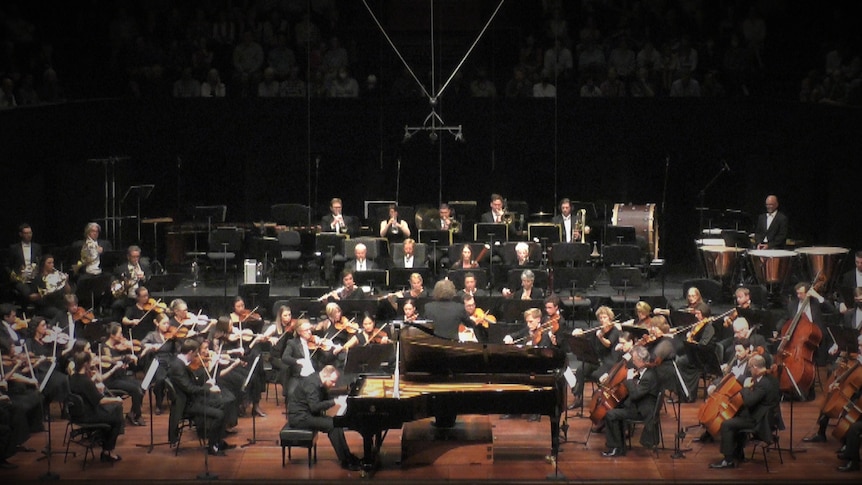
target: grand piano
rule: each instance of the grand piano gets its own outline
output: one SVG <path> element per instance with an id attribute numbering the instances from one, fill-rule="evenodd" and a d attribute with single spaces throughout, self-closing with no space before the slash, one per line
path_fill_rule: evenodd
<path id="1" fill-rule="evenodd" d="M 549 416 L 551 445 L 550 452 L 555 457 L 559 446 L 560 417 L 564 406 L 564 385 L 560 372 L 566 363 L 564 351 L 554 348 L 538 348 L 496 344 L 460 343 L 434 336 L 428 330 L 417 325 L 406 327 L 400 332 L 400 376 L 360 375 L 350 386 L 345 411 L 334 418 L 335 426 L 354 430 L 363 437 L 364 453 L 362 460 L 364 473 L 372 473 L 377 466 L 380 448 L 390 429 L 401 429 L 406 422 L 432 417 L 437 428 L 453 427 L 458 414 L 540 414 Z M 397 397 L 394 389 L 396 380 L 399 384 Z"/>

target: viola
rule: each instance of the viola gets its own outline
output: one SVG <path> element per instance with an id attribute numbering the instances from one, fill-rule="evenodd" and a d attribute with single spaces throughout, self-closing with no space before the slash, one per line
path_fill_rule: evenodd
<path id="1" fill-rule="evenodd" d="M 96 320 L 95 316 L 92 310 L 87 310 L 79 306 L 73 314 L 72 312 L 72 317 L 74 321 L 79 322 L 85 325 L 88 325 Z"/>

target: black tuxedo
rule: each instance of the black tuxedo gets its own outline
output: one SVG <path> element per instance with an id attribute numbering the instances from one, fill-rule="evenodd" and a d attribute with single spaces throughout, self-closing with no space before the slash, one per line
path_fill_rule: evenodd
<path id="1" fill-rule="evenodd" d="M 852 290 L 858 286 L 856 276 L 856 268 L 844 273 L 841 278 L 841 287 Z"/>
<path id="2" fill-rule="evenodd" d="M 570 214 L 569 222 L 570 226 L 568 232 L 564 224 L 564 220 L 563 215 L 559 214 L 552 217 L 551 223 L 559 225 L 561 228 L 561 235 L 562 239 L 561 242 L 569 242 L 573 243 L 578 241 L 571 240 L 572 232 L 574 229 L 575 223 L 575 219 L 574 214 Z"/>
<path id="3" fill-rule="evenodd" d="M 284 388 L 284 395 L 289 396 L 297 386 L 301 377 L 302 366 L 297 362 L 304 357 L 304 352 L 302 346 L 301 338 L 295 338 L 287 341 L 284 347 L 284 351 L 281 357 L 282 362 L 287 366 L 287 384 Z M 309 350 L 312 366 L 316 372 L 326 365 L 335 361 L 331 352 L 317 351 Z"/>
<path id="4" fill-rule="evenodd" d="M 366 259 L 365 263 L 366 265 L 365 270 L 374 270 L 379 269 L 378 265 L 374 261 L 370 259 Z M 357 271 L 356 266 L 357 263 L 355 259 L 349 259 L 345 264 L 345 269 L 348 270 Z"/>
<path id="5" fill-rule="evenodd" d="M 727 460 L 732 460 L 741 455 L 745 443 L 738 434 L 741 429 L 754 428 L 757 438 L 766 441 L 771 441 L 772 427 L 780 417 L 778 409 L 780 394 L 778 380 L 773 376 L 768 374 L 763 376 L 749 388 L 744 388 L 741 392 L 743 406 L 735 417 L 721 424 L 721 451 Z"/>
<path id="6" fill-rule="evenodd" d="M 328 392 L 324 386 L 317 372 L 309 376 L 301 378 L 293 392 L 289 394 L 288 413 L 288 424 L 294 428 L 326 432 L 341 464 L 349 463 L 351 456 L 350 451 L 345 438 L 343 428 L 335 428 L 333 424 L 333 418 L 326 416 L 325 412 L 335 404 L 334 400 L 329 399 Z"/>
<path id="7" fill-rule="evenodd" d="M 18 272 L 25 263 L 25 259 L 24 257 L 22 244 L 20 241 L 9 246 L 8 264 L 8 270 Z M 31 242 L 31 262 L 37 264 L 37 268 L 41 262 L 42 254 L 42 247 L 37 243 Z"/>
<path id="8" fill-rule="evenodd" d="M 356 237 L 359 232 L 358 222 L 355 217 L 342 214 L 342 217 L 344 221 L 345 227 L 341 229 L 340 233 L 346 233 L 351 237 Z M 321 231 L 324 232 L 335 232 L 331 226 L 334 219 L 334 217 L 331 213 L 324 216 L 321 221 Z"/>
<path id="9" fill-rule="evenodd" d="M 176 398 L 172 404 L 168 429 L 169 441 L 174 442 L 178 440 L 177 431 L 179 420 L 184 413 L 194 416 L 199 429 L 205 429 L 209 447 L 220 445 L 225 435 L 225 412 L 218 407 L 222 404 L 216 394 L 210 391 L 210 386 L 205 384 L 199 384 L 193 371 L 188 367 L 184 361 L 177 356 L 169 367 L 168 376 L 176 391 Z"/>
<path id="10" fill-rule="evenodd" d="M 781 249 L 785 247 L 786 241 L 788 234 L 788 217 L 781 212 L 776 211 L 772 224 L 767 228 L 767 217 L 766 213 L 760 214 L 758 218 L 755 230 L 755 244 L 762 244 L 766 238 L 769 249 Z"/>
<path id="11" fill-rule="evenodd" d="M 628 391 L 628 396 L 621 406 L 608 411 L 605 419 L 606 423 L 605 434 L 608 448 L 615 448 L 624 449 L 623 428 L 625 419 L 639 418 L 647 420 L 640 441 L 643 446 L 648 447 L 655 446 L 658 437 L 657 426 L 658 422 L 653 419 L 657 399 L 660 391 L 657 371 L 653 368 L 646 368 L 642 376 L 626 380 L 624 384 Z"/>

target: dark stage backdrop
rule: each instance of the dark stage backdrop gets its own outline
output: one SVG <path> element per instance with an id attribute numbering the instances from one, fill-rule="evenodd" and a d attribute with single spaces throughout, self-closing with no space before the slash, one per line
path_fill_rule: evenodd
<path id="1" fill-rule="evenodd" d="M 481 211 L 486 209 L 490 192 L 499 192 L 511 200 L 527 200 L 531 211 L 553 211 L 559 197 L 596 202 L 597 218 L 609 218 L 614 202 L 661 203 L 666 185 L 662 254 L 674 266 L 696 262 L 693 240 L 699 228 L 700 191 L 704 207 L 760 213 L 766 194 L 776 193 L 791 221 L 791 236 L 806 244 L 861 248 L 862 226 L 858 211 L 862 120 L 859 110 L 765 100 L 563 100 L 531 99 L 518 101 L 450 98 L 442 101 L 438 111 L 448 125 L 463 125 L 465 144 L 444 133 L 435 145 L 422 132 L 403 144 L 404 125 L 420 125 L 431 110 L 425 100 L 315 99 L 311 102 L 284 99 L 100 100 L 0 112 L 0 149 L 4 187 L 1 243 L 14 242 L 19 221 L 33 224 L 38 242 L 64 246 L 81 237 L 85 222 L 105 216 L 105 166 L 87 160 L 115 156 L 131 157 L 116 165 L 117 198 L 131 185 L 156 184 L 153 194 L 141 204 L 142 217 L 168 216 L 187 221 L 195 205 L 227 204 L 229 221 L 269 221 L 269 206 L 281 202 L 309 203 L 323 211 L 330 197 L 343 197 L 346 213 L 361 214 L 363 200 L 390 200 L 396 198 L 398 160 L 401 166 L 399 200 L 403 205 L 437 204 L 440 194 L 443 200 L 477 200 Z M 122 214 L 137 213 L 133 196 L 123 203 Z M 731 169 L 706 187 L 719 172 L 725 160 Z"/>

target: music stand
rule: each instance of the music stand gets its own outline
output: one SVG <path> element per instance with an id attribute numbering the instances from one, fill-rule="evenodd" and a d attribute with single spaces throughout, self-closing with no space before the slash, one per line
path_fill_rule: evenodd
<path id="1" fill-rule="evenodd" d="M 254 307 L 258 306 L 258 301 L 262 302 L 270 297 L 270 290 L 271 286 L 270 283 L 260 282 L 262 283 L 242 283 L 238 285 L 238 296 L 242 296 L 245 301 L 247 301 L 250 307 Z"/>
<path id="2" fill-rule="evenodd" d="M 40 480 L 47 481 L 52 481 L 59 480 L 59 474 L 52 472 L 52 461 L 51 456 L 55 453 L 52 449 L 52 437 L 50 407 L 50 401 L 47 405 L 48 409 L 46 413 L 45 407 L 44 390 L 49 380 L 52 376 L 56 369 L 57 363 L 56 358 L 51 364 L 49 368 L 38 387 L 40 398 L 40 404 L 42 415 L 46 417 L 47 421 L 47 430 L 48 434 L 43 456 L 36 460 L 40 461 L 43 459 L 47 459 L 48 469 L 40 478 Z M 24 350 L 27 351 L 25 344 Z M 57 451 L 58 454 L 62 452 Z"/>
<path id="3" fill-rule="evenodd" d="M 227 207 L 226 205 L 212 205 L 210 206 L 195 206 L 193 209 L 193 218 L 194 222 L 207 221 L 207 226 L 206 234 L 208 239 L 212 229 L 213 223 L 225 223 Z M 200 252 L 198 246 L 198 236 L 195 232 L 193 253 L 189 254 L 194 257 L 196 262 L 198 257 L 205 255 L 205 252 Z"/>
<path id="4" fill-rule="evenodd" d="M 502 304 L 502 320 L 506 322 L 524 322 L 524 312 L 531 308 L 542 308 L 543 304 L 542 300 L 534 300 L 506 299 Z"/>
<path id="5" fill-rule="evenodd" d="M 442 247 L 447 247 L 452 245 L 452 233 L 450 230 L 434 229 L 421 229 L 418 233 L 418 242 L 428 245 L 432 245 Z"/>
<path id="6" fill-rule="evenodd" d="M 330 288 L 327 286 L 301 286 L 299 289 L 299 296 L 305 298 L 318 298 L 324 295 L 330 291 Z"/>
<path id="7" fill-rule="evenodd" d="M 508 225 L 501 223 L 476 223 L 474 226 L 474 241 L 480 242 L 491 241 L 508 241 Z"/>
<path id="8" fill-rule="evenodd" d="M 852 328 L 836 325 L 827 325 L 827 331 L 832 337 L 834 342 L 838 347 L 838 351 L 855 352 L 858 345 L 857 341 L 859 334 L 859 332 Z"/>
<path id="9" fill-rule="evenodd" d="M 420 267 L 416 268 L 393 268 L 389 269 L 388 287 L 395 289 L 405 289 L 410 287 L 409 277 L 414 273 L 418 273 L 423 278 L 423 283 L 427 286 L 431 281 L 431 269 L 426 267 Z"/>
<path id="10" fill-rule="evenodd" d="M 598 368 L 600 360 L 593 344 L 593 339 L 589 335 L 575 336 L 565 332 L 563 335 L 558 336 L 558 340 L 561 336 L 565 347 L 573 354 L 574 354 L 580 363 L 581 373 L 581 379 L 586 380 L 585 365 L 588 363 Z M 581 444 L 587 445 L 592 430 L 589 429 L 587 436 L 583 442 L 574 442 Z M 581 407 L 576 417 L 583 417 L 584 404 L 582 399 Z"/>
<path id="11" fill-rule="evenodd" d="M 632 226 L 628 226 L 608 225 L 605 230 L 606 241 L 607 245 L 637 245 L 636 232 L 635 228 Z"/>
<path id="12" fill-rule="evenodd" d="M 352 347 L 348 353 L 344 366 L 343 373 L 348 375 L 363 374 L 369 374 L 380 375 L 389 373 L 385 370 L 394 354 L 394 346 L 391 342 L 387 344 L 375 344 Z"/>
<path id="13" fill-rule="evenodd" d="M 292 315 L 300 315 L 304 312 L 310 320 L 316 320 L 318 316 L 323 314 L 325 311 L 326 302 L 322 301 L 305 299 L 291 299 L 288 303 L 291 309 Z M 324 288 L 324 293 L 316 296 L 320 296 L 329 290 Z"/>
<path id="14" fill-rule="evenodd" d="M 274 222 L 278 225 L 291 226 L 305 226 L 308 218 L 309 211 L 309 207 L 305 205 L 292 203 L 285 203 L 283 204 L 275 204 L 270 207 L 270 214 Z"/>
<path id="15" fill-rule="evenodd" d="M 160 365 L 160 361 L 155 355 L 141 383 L 141 388 L 143 391 L 148 393 L 149 405 L 150 440 L 149 444 L 136 444 L 135 447 L 148 448 L 147 452 L 148 454 L 152 452 L 155 446 L 166 445 L 172 444 L 169 442 L 154 443 L 154 425 L 153 412 L 154 408 L 153 401 L 153 380 Z"/>
<path id="16" fill-rule="evenodd" d="M 639 269 L 632 267 L 614 267 L 609 271 L 610 286 L 623 293 L 623 309 L 622 314 L 627 316 L 628 288 L 639 288 L 642 284 L 642 277 Z"/>
<path id="17" fill-rule="evenodd" d="M 449 270 L 447 273 L 447 278 L 452 281 L 458 290 L 462 290 L 464 287 L 464 278 L 467 273 L 471 273 L 475 276 L 477 289 L 485 289 L 487 286 L 489 277 L 487 271 L 481 268 L 474 268 L 472 269 L 459 269 Z"/>
<path id="18" fill-rule="evenodd" d="M 559 243 L 562 239 L 562 230 L 560 224 L 540 223 L 528 223 L 528 239 L 531 241 L 540 240 L 545 240 L 549 244 Z"/>
<path id="19" fill-rule="evenodd" d="M 363 300 L 339 300 L 336 302 L 341 309 L 344 316 L 351 316 L 356 317 L 357 323 L 361 323 L 360 317 L 365 313 L 372 315 L 375 315 L 378 303 L 375 299 L 365 299 Z"/>
<path id="20" fill-rule="evenodd" d="M 556 266 L 563 263 L 584 263 L 590 260 L 591 249 L 589 244 L 585 243 L 573 243 L 557 242 L 552 245 L 552 249 L 553 261 Z"/>
<path id="21" fill-rule="evenodd" d="M 130 186 L 122 197 L 121 202 L 122 204 L 130 195 L 134 194 L 136 198 L 136 205 L 137 211 L 135 217 L 137 221 L 137 240 L 141 242 L 141 201 L 148 199 L 155 187 L 154 183 L 153 184 L 139 185 Z"/>
<path id="22" fill-rule="evenodd" d="M 354 280 L 357 286 L 370 286 L 372 294 L 375 288 L 384 288 L 389 286 L 388 270 L 375 269 L 377 270 L 373 270 L 357 271 L 353 273 Z"/>
<path id="23" fill-rule="evenodd" d="M 627 244 L 620 245 L 605 245 L 603 248 L 603 258 L 605 263 L 612 265 L 621 265 L 636 266 L 640 264 L 642 252 L 639 246 Z"/>
<path id="24" fill-rule="evenodd" d="M 673 310 L 669 316 L 668 314 L 669 325 L 672 327 L 681 327 L 693 325 L 698 322 L 698 320 L 694 313 L 689 312 L 680 310 Z"/>

